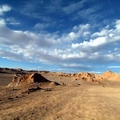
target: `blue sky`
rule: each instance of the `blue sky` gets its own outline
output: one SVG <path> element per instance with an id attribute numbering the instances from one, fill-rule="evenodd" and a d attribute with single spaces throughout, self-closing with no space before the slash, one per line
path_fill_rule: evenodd
<path id="1" fill-rule="evenodd" d="M 24 69 L 33 70 L 47 70 L 51 71 L 74 72 L 78 72 L 82 71 L 87 72 L 93 72 L 100 73 L 109 70 L 120 73 L 120 6 L 120 0 L 57 0 L 18 0 L 20 1 L 12 0 L 0 0 L 0 67 L 20 68 Z"/>

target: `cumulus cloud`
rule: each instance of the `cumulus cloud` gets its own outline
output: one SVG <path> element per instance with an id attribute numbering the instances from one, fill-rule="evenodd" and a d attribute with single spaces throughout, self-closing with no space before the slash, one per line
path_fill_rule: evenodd
<path id="1" fill-rule="evenodd" d="M 120 27 L 120 20 L 116 20 L 113 27 L 111 28 L 105 26 L 103 29 L 95 32 L 92 31 L 93 26 L 90 25 L 92 24 L 82 24 L 74 26 L 72 29 L 63 33 L 59 34 L 57 32 L 51 33 L 42 31 L 44 32 L 35 33 L 31 31 L 26 31 L 10 29 L 7 25 L 8 21 L 11 25 L 13 22 L 13 24 L 17 23 L 14 18 L 2 19 L 1 17 L 0 22 L 0 56 L 9 59 L 20 61 L 37 62 L 41 62 L 49 64 L 54 64 L 59 66 L 64 69 L 78 69 L 91 71 L 92 67 L 94 68 L 94 66 L 91 67 L 90 64 L 93 65 L 95 64 L 99 66 L 100 65 L 104 63 L 107 64 L 114 62 L 119 63 L 120 59 L 119 47 L 118 45 L 120 41 L 120 33 L 119 35 Z M 68 14 L 72 13 L 78 9 L 79 7 L 80 9 L 82 3 L 80 2 L 64 8 L 64 11 Z M 39 23 L 34 26 L 34 28 L 39 29 L 44 29 L 50 27 L 51 25 L 47 23 Z M 6 8 L 1 7 L 0 10 L 0 15 L 3 15 L 3 13 L 10 10 L 11 9 L 10 7 Z M 74 7 L 77 6 L 77 8 Z M 69 9 L 72 8 L 72 10 Z"/>
<path id="2" fill-rule="evenodd" d="M 65 42 L 71 42 L 72 40 L 72 42 L 77 40 L 81 38 L 87 38 L 90 34 L 90 30 L 89 32 L 90 25 L 88 24 L 84 24 L 86 25 L 82 25 L 74 26 L 70 32 L 68 33 L 64 33 L 58 40 Z"/>
<path id="3" fill-rule="evenodd" d="M 30 44 L 36 44 L 40 47 L 50 47 L 52 44 L 52 42 L 47 40 L 48 39 L 45 39 L 40 36 L 43 36 L 39 34 L 35 34 L 33 33 L 28 31 L 24 31 L 12 30 L 7 27 L 6 28 L 5 22 L 2 18 L 0 21 L 0 39 L 1 39 L 0 43 L 2 44 L 13 45 L 17 44 L 18 45 L 25 45 L 23 46 Z"/>
<path id="4" fill-rule="evenodd" d="M 11 51 L 11 52 L 7 50 L 1 50 L 0 48 L 0 56 L 4 58 L 10 59 L 11 60 L 20 61 L 24 61 L 25 60 L 24 57 L 23 57 L 18 54 L 14 53 Z"/>
<path id="5" fill-rule="evenodd" d="M 120 30 L 120 20 L 117 20 L 116 23 L 115 28 L 116 26 L 116 30 Z"/>
<path id="6" fill-rule="evenodd" d="M 4 12 L 7 12 L 11 10 L 11 7 L 7 5 L 1 5 L 0 8 L 0 15 L 4 15 Z"/>
<path id="7" fill-rule="evenodd" d="M 102 28 L 104 29 L 98 32 L 92 33 L 90 37 L 90 40 L 89 41 L 85 41 L 81 43 L 82 42 L 78 43 L 72 43 L 72 48 L 76 49 L 80 48 L 80 50 L 91 49 L 93 51 L 95 51 L 95 47 L 98 52 L 100 49 L 100 48 L 107 49 L 108 44 L 109 46 L 112 45 L 112 46 L 114 45 L 118 45 L 118 44 L 120 41 L 119 28 L 120 24 L 118 23 L 120 23 L 118 19 L 116 22 L 115 29 L 110 29 Z"/>
<path id="8" fill-rule="evenodd" d="M 110 29 L 101 36 L 98 35 L 97 33 L 94 39 L 93 37 L 94 32 L 91 36 L 92 39 L 89 41 L 85 41 L 78 43 L 70 43 L 71 45 L 60 46 L 65 43 L 63 42 L 69 43 L 69 41 L 74 40 L 81 37 L 84 38 L 84 32 L 86 32 L 86 30 L 89 34 L 89 29 L 90 25 L 82 25 L 73 27 L 73 28 L 70 33 L 63 34 L 61 37 L 49 34 L 43 35 L 45 34 L 36 34 L 26 31 L 27 32 L 20 31 L 16 31 L 8 29 L 6 26 L 3 25 L 6 24 L 2 21 L 1 29 L 0 29 L 2 34 L 1 35 L 1 44 L 7 45 L 11 45 L 11 47 L 7 47 L 11 50 L 11 52 L 18 54 L 23 54 L 24 57 L 33 60 L 31 59 L 37 59 L 34 61 L 40 61 L 38 60 L 44 61 L 48 63 L 54 63 L 58 64 L 63 62 L 64 63 L 71 63 L 72 66 L 74 62 L 79 64 L 79 62 L 83 63 L 89 61 L 89 62 L 93 62 L 97 60 L 99 61 L 100 57 L 102 59 L 101 62 L 114 61 L 116 57 L 119 58 L 119 54 L 103 54 L 102 56 L 100 49 L 95 50 L 94 48 L 99 48 L 99 46 L 103 46 L 116 41 L 116 39 L 114 40 L 108 40 L 107 38 L 107 34 L 108 36 Z M 49 47 L 49 49 L 45 48 L 43 47 Z M 117 30 L 115 29 L 113 33 Z M 6 32 L 10 34 L 5 34 Z M 92 49 L 92 52 L 89 50 Z M 48 40 L 50 37 L 50 41 Z M 56 44 L 59 43 L 60 45 Z M 56 39 L 56 43 L 55 41 Z"/>
<path id="9" fill-rule="evenodd" d="M 5 26 L 5 20 L 0 18 L 0 26 Z"/>

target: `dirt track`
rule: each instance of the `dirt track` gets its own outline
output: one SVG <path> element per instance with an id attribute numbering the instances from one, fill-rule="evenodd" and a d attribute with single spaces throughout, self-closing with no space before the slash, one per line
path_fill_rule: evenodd
<path id="1" fill-rule="evenodd" d="M 61 120 L 119 120 L 120 118 L 120 88 L 118 87 L 107 87 L 91 85 L 82 85 L 78 86 L 60 86 L 55 88 L 51 91 L 47 91 L 41 90 L 28 94 L 24 94 L 20 95 L 19 93 L 18 97 L 13 97 L 13 99 L 7 99 L 3 101 L 1 99 L 0 104 L 0 115 L 1 119 L 6 120 L 4 119 L 9 120 L 9 119 L 13 120 L 14 118 L 22 120 L 30 119 L 33 120 Z"/>

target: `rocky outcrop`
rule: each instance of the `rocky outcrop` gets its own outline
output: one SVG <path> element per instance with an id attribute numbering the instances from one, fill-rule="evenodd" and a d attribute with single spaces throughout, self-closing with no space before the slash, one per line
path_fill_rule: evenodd
<path id="1" fill-rule="evenodd" d="M 74 74 L 75 79 L 78 80 L 83 80 L 89 82 L 96 82 L 96 83 L 103 79 L 102 77 L 96 74 L 93 73 L 89 73 L 81 72 L 77 74 Z M 72 76 L 73 76 L 73 75 L 72 74 Z"/>
<path id="2" fill-rule="evenodd" d="M 115 73 L 111 71 L 106 71 L 108 72 L 103 72 L 105 73 L 101 74 L 101 78 L 102 77 L 105 79 L 109 80 L 120 81 L 120 74 Z"/>
<path id="3" fill-rule="evenodd" d="M 34 74 L 29 74 L 18 76 L 19 75 L 14 75 L 12 80 L 8 85 L 8 87 L 20 88 L 30 86 L 34 85 L 32 84 L 41 86 L 48 85 L 58 85 L 58 83 L 54 82 L 48 80 L 40 74 L 36 73 L 32 73 Z"/>
<path id="4" fill-rule="evenodd" d="M 104 79 L 104 78 L 97 74 L 84 72 L 74 73 L 70 74 L 64 73 L 59 73 L 61 72 L 57 73 L 58 75 L 59 76 L 64 77 L 68 77 L 72 78 L 76 80 L 80 80 L 84 81 L 89 82 L 99 83 L 99 81 Z"/>

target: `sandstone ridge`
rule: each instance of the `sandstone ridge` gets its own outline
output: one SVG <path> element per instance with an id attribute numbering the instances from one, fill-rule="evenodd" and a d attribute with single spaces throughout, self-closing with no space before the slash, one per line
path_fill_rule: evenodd
<path id="1" fill-rule="evenodd" d="M 54 82 L 48 80 L 40 74 L 38 73 L 31 73 L 33 74 L 19 75 L 21 76 L 15 75 L 14 75 L 12 80 L 11 81 L 8 85 L 7 87 L 19 88 L 26 87 L 32 87 L 30 86 L 35 85 L 36 87 L 36 85 L 41 87 L 42 86 L 54 85 L 58 85 L 58 83 Z"/>

